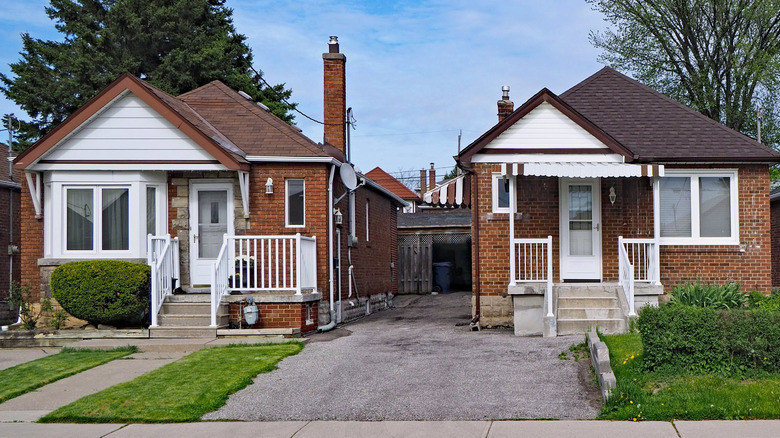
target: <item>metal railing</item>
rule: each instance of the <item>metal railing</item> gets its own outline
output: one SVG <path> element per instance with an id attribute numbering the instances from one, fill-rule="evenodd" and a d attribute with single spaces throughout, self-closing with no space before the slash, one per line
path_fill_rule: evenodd
<path id="1" fill-rule="evenodd" d="M 171 238 L 169 234 L 162 236 L 154 236 L 150 234 L 147 237 L 147 263 L 151 269 L 151 316 L 150 326 L 154 327 L 158 327 L 158 314 L 167 295 L 171 295 L 174 289 L 178 287 L 179 275 L 179 242 L 178 238 Z"/>
<path id="2" fill-rule="evenodd" d="M 659 277 L 658 263 L 656 257 L 655 239 L 625 238 L 619 237 L 619 244 L 625 251 L 627 257 L 634 269 L 634 281 L 639 282 L 656 283 Z"/>
<path id="3" fill-rule="evenodd" d="M 546 282 L 545 302 L 547 309 L 546 316 L 553 317 L 552 294 L 553 285 L 552 252 L 552 235 L 546 238 L 536 239 L 514 239 L 512 246 L 512 251 L 510 259 L 510 285 L 525 282 Z"/>
<path id="4" fill-rule="evenodd" d="M 317 271 L 316 237 L 305 237 L 298 234 L 282 236 L 224 236 L 223 245 L 215 262 L 211 280 L 212 289 L 211 294 L 212 326 L 216 326 L 216 314 L 222 299 L 232 291 L 251 292 L 293 290 L 297 296 L 307 289 L 316 289 Z"/>
<path id="5" fill-rule="evenodd" d="M 659 269 L 659 264 L 657 258 L 656 243 L 654 239 L 626 239 L 619 235 L 619 282 L 622 287 L 628 306 L 629 316 L 635 316 L 635 303 L 634 299 L 635 291 L 635 282 L 641 282 L 652 283 L 657 282 L 660 274 Z"/>

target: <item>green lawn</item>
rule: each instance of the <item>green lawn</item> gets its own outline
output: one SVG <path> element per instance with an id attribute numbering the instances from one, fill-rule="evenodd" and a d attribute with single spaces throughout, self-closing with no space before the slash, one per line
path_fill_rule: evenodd
<path id="1" fill-rule="evenodd" d="M 758 379 L 742 380 L 711 375 L 697 375 L 691 374 L 663 375 L 642 371 L 642 346 L 639 334 L 601 336 L 609 348 L 611 364 L 617 380 L 617 387 L 603 409 L 600 418 L 632 421 L 651 420 L 669 421 L 674 419 L 691 420 L 714 419 L 780 419 L 780 375 L 771 375 Z"/>
<path id="2" fill-rule="evenodd" d="M 26 393 L 53 382 L 128 355 L 138 351 L 135 347 L 128 346 L 111 350 L 94 350 L 63 348 L 59 353 L 25 363 L 0 371 L 0 403 Z"/>
<path id="3" fill-rule="evenodd" d="M 105 423 L 120 422 L 147 423 L 198 421 L 203 415 L 224 405 L 229 395 L 247 386 L 257 374 L 275 370 L 277 363 L 284 358 L 298 353 L 304 346 L 298 342 L 280 344 L 248 345 L 234 345 L 200 350 L 172 363 L 132 380 L 80 399 L 41 418 L 39 422 L 71 422 L 82 423 L 101 422 Z"/>

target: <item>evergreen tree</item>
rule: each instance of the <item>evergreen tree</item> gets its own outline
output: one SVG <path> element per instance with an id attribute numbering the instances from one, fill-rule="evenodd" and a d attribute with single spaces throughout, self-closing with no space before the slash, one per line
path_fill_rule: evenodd
<path id="1" fill-rule="evenodd" d="M 20 60 L 10 65 L 13 78 L 0 73 L 0 90 L 29 114 L 33 120 L 23 124 L 20 134 L 21 143 L 30 143 L 46 133 L 124 72 L 128 72 L 173 95 L 178 95 L 218 79 L 233 89 L 245 91 L 256 101 L 264 103 L 275 114 L 290 123 L 293 119 L 291 112 L 295 105 L 282 102 L 292 94 L 281 83 L 270 88 L 264 85 L 259 72 L 252 70 L 252 53 L 244 35 L 237 33 L 232 21 L 232 10 L 225 6 L 224 0 L 61 0 L 51 0 L 46 12 L 64 38 L 61 42 L 36 39 L 27 33 L 22 35 L 23 47 Z"/>

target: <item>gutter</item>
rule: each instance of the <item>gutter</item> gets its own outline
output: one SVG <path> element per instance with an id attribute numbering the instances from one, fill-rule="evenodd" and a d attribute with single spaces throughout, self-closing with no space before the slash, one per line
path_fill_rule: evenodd
<path id="1" fill-rule="evenodd" d="M 481 307 L 480 262 L 479 215 L 479 195 L 477 190 L 478 186 L 478 176 L 474 168 L 466 165 L 462 162 L 458 161 L 458 167 L 474 176 L 472 177 L 472 187 L 471 194 L 473 198 L 472 203 L 472 250 L 474 255 L 473 260 L 474 270 L 477 274 L 473 280 L 473 292 L 475 299 L 475 314 L 471 321 L 471 326 L 478 329 L 481 311 Z"/>
<path id="2" fill-rule="evenodd" d="M 330 322 L 323 326 L 318 327 L 317 331 L 324 332 L 332 330 L 336 325 L 336 312 L 334 308 L 334 290 L 333 267 L 333 234 L 334 230 L 333 217 L 333 184 L 336 166 L 335 162 L 331 167 L 328 185 L 328 208 L 327 212 L 328 216 L 328 266 L 329 308 Z"/>

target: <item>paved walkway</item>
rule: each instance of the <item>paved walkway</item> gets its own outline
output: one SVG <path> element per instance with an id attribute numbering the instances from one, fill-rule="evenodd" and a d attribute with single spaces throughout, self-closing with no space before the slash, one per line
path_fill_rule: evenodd
<path id="1" fill-rule="evenodd" d="M 250 421 L 281 421 L 334 420 L 357 421 L 400 420 L 470 421 L 500 419 L 593 419 L 601 408 L 601 398 L 590 374 L 588 361 L 559 360 L 558 355 L 570 346 L 584 341 L 584 335 L 553 338 L 515 337 L 510 329 L 496 329 L 473 332 L 466 326 L 455 326 L 469 321 L 471 297 L 467 292 L 431 296 L 396 296 L 396 308 L 380 312 L 329 333 L 312 336 L 303 352 L 282 361 L 274 372 L 257 376 L 253 384 L 231 396 L 224 408 L 203 417 L 208 420 L 227 419 Z"/>
<path id="2" fill-rule="evenodd" d="M 86 396 L 123 382 L 128 381 L 180 358 L 186 353 L 136 353 L 125 358 L 115 360 L 80 373 L 51 383 L 31 392 L 9 400 L 0 404 L 0 422 L 33 422 L 52 411 L 56 409 Z M 0 357 L 7 356 L 9 352 L 4 350 Z M 11 436 L 1 433 L 0 436 Z"/>
<path id="3" fill-rule="evenodd" d="M 211 438 L 215 436 L 257 436 L 268 438 L 362 437 L 391 438 L 503 438 L 526 437 L 557 437 L 600 438 L 610 436 L 640 438 L 764 438 L 777 437 L 780 430 L 780 421 L 707 421 L 697 422 L 677 421 L 673 423 L 662 422 L 554 421 L 488 421 L 466 422 L 364 422 L 317 421 L 313 422 L 223 422 L 168 424 L 88 424 L 84 425 L 58 424 L 0 423 L 0 436 L 34 438 L 48 438 L 54 436 L 61 438 L 131 438 L 138 437 L 161 438 L 179 437 L 196 438 Z"/>

